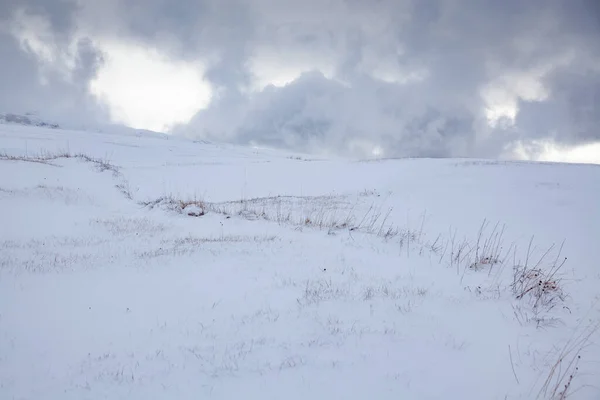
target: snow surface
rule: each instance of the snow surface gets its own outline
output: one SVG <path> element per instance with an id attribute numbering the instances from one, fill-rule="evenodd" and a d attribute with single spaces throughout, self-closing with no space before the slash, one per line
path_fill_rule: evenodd
<path id="1" fill-rule="evenodd" d="M 600 166 L 451 159 L 415 159 L 358 161 L 326 160 L 275 151 L 196 142 L 160 135 L 94 133 L 9 125 L 0 125 L 0 399 L 543 399 L 558 398 L 566 383 L 571 399 L 600 399 L 600 334 L 592 329 L 600 318 L 600 265 L 597 252 L 600 235 Z M 511 285 L 523 265 L 556 284 L 537 307 L 532 290 L 519 299 Z M 188 217 L 186 210 L 206 210 L 204 216 Z"/>

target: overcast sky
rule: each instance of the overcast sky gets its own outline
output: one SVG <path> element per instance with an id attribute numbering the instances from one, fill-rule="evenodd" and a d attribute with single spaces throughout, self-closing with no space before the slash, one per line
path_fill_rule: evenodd
<path id="1" fill-rule="evenodd" d="M 600 2 L 596 0 L 111 0 L 0 0 L 0 112 L 34 111 L 57 120 L 85 124 L 106 121 L 212 140 L 277 147 L 315 153 L 360 157 L 382 156 L 469 157 L 500 157 L 600 162 Z"/>

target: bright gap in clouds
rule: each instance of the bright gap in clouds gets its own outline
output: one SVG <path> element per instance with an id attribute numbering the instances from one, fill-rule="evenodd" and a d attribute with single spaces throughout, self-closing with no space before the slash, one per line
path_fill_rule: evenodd
<path id="1" fill-rule="evenodd" d="M 552 141 L 539 141 L 532 143 L 538 151 L 532 151 L 525 146 L 521 145 L 516 149 L 515 153 L 519 159 L 538 161 L 554 162 L 577 163 L 600 164 L 600 142 L 577 146 L 562 146 L 557 144 Z"/>
<path id="2" fill-rule="evenodd" d="M 550 161 L 574 163 L 581 163 L 600 164 L 600 142 L 596 143 L 585 145 L 568 148 L 549 144 L 546 149 L 546 151 L 537 159 L 540 161 Z"/>
<path id="3" fill-rule="evenodd" d="M 108 106 L 112 121 L 140 129 L 148 129 L 158 131 L 167 131 L 175 124 L 186 123 L 201 109 L 207 106 L 210 101 L 211 93 L 210 87 L 203 79 L 202 65 L 198 63 L 171 60 L 154 49 L 148 49 L 133 45 L 110 43 L 106 44 L 100 43 L 99 46 L 105 54 L 105 62 L 90 85 L 91 93 Z"/>

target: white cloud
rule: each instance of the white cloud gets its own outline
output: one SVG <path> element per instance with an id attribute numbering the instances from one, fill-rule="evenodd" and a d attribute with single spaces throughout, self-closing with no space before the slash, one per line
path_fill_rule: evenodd
<path id="1" fill-rule="evenodd" d="M 485 105 L 485 113 L 491 127 L 495 127 L 502 121 L 510 121 L 513 125 L 519 112 L 519 101 L 536 102 L 546 101 L 551 95 L 550 89 L 545 81 L 549 75 L 559 68 L 567 66 L 572 62 L 576 55 L 571 51 L 559 52 L 559 53 L 539 64 L 532 67 L 502 72 L 503 68 L 490 62 L 487 67 L 495 77 L 481 89 L 481 96 Z M 530 44 L 517 43 L 517 47 L 521 50 L 534 45 Z"/>
<path id="2" fill-rule="evenodd" d="M 257 49 L 254 55 L 249 62 L 250 69 L 253 75 L 253 81 L 251 85 L 251 91 L 259 91 L 270 85 L 281 87 L 294 81 L 304 73 L 312 71 L 319 71 L 325 76 L 331 79 L 334 74 L 334 61 L 325 57 L 313 57 L 309 54 L 300 52 L 293 52 L 289 53 L 275 49 L 265 47 L 261 49 Z"/>
<path id="3" fill-rule="evenodd" d="M 558 144 L 552 140 L 536 141 L 528 146 L 520 146 L 517 150 L 520 158 L 538 161 L 548 161 L 572 163 L 581 163 L 600 164 L 600 142 L 582 145 L 572 146 L 566 146 Z M 533 152 L 532 147 L 535 149 Z"/>
<path id="4" fill-rule="evenodd" d="M 508 73 L 495 79 L 483 87 L 481 94 L 485 104 L 485 113 L 489 123 L 493 127 L 497 126 L 499 122 L 507 119 L 513 124 L 519 112 L 518 101 L 543 101 L 547 99 L 549 95 L 549 91 L 542 81 L 545 73 L 533 72 L 518 72 Z"/>

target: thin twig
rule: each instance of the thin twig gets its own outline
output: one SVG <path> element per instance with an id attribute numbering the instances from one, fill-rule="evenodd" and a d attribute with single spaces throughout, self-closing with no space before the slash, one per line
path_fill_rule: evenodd
<path id="1" fill-rule="evenodd" d="M 510 345 L 508 345 L 509 355 L 511 363 L 513 374 L 516 380 L 517 384 L 520 384 L 520 382 L 518 378 L 516 373 L 514 364 L 512 356 L 512 353 Z"/>

